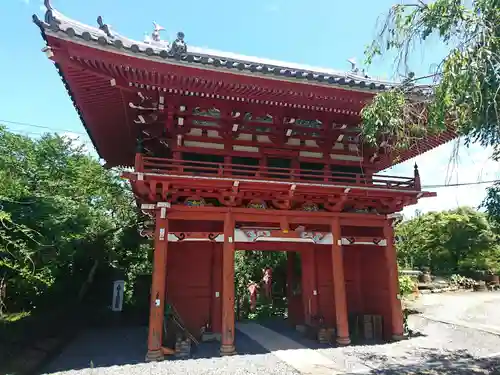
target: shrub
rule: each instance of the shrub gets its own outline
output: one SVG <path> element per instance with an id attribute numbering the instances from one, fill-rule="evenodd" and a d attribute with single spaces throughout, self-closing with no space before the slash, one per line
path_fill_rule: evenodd
<path id="1" fill-rule="evenodd" d="M 416 284 L 413 279 L 409 276 L 405 275 L 401 275 L 400 277 L 399 275 L 399 292 L 400 296 L 403 296 L 411 294 L 414 292 Z"/>

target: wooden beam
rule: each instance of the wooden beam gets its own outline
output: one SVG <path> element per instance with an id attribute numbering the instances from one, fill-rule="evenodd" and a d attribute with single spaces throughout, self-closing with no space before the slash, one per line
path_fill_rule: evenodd
<path id="1" fill-rule="evenodd" d="M 236 250 L 247 251 L 304 251 L 313 249 L 315 245 L 310 243 L 278 242 L 265 241 L 265 242 L 244 243 L 240 242 L 235 245 Z"/>

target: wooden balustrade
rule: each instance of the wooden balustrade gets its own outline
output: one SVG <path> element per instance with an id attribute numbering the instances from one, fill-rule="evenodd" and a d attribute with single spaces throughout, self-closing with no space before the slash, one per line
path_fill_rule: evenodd
<path id="1" fill-rule="evenodd" d="M 329 185 L 364 186 L 412 190 L 421 190 L 414 178 L 380 175 L 368 175 L 342 172 L 319 170 L 310 170 L 273 167 L 267 167 L 256 165 L 249 165 L 196 161 L 181 160 L 141 156 L 136 158 L 136 172 L 154 173 L 170 175 L 202 176 L 277 181 L 285 181 L 301 183 L 319 183 Z"/>

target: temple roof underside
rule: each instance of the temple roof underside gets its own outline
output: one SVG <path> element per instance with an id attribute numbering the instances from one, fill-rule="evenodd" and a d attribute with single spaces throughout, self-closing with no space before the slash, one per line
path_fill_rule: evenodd
<path id="1" fill-rule="evenodd" d="M 375 172 L 413 157 L 448 141 L 457 136 L 451 131 L 427 138 L 413 148 L 398 155 L 390 154 L 387 148 L 374 149 L 362 144 L 360 137 L 360 112 L 377 92 L 397 87 L 399 83 L 378 80 L 370 77 L 355 67 L 349 73 L 228 53 L 187 46 L 183 32 L 178 32 L 176 40 L 169 42 L 161 39 L 161 26 L 155 24 L 152 33 L 141 42 L 117 34 L 100 15 L 94 27 L 72 20 L 54 9 L 46 0 L 46 12 L 42 21 L 35 14 L 32 19 L 39 27 L 48 46 L 43 50 L 56 66 L 96 149 L 109 166 L 133 166 L 138 141 L 146 144 L 155 156 L 162 156 L 162 148 L 186 152 L 196 148 L 222 155 L 229 149 L 251 157 L 268 149 L 283 150 L 309 161 L 328 158 L 341 164 L 361 164 Z M 429 87 L 423 85 L 420 92 L 423 96 L 429 92 Z"/>

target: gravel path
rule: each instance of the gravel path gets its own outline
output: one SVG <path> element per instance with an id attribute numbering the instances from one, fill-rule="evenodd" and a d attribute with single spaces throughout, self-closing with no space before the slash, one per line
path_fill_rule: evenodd
<path id="1" fill-rule="evenodd" d="M 267 351 L 254 341 L 241 333 L 236 336 L 236 345 L 239 355 L 224 358 L 218 357 L 219 343 L 203 344 L 194 354 L 193 359 L 181 360 L 169 360 L 159 363 L 143 363 L 146 350 L 147 328 L 141 327 L 100 331 L 90 331 L 80 337 L 67 347 L 60 356 L 47 366 L 41 373 L 46 374 L 83 375 L 151 375 L 162 374 L 175 375 L 179 374 L 222 375 L 266 374 L 275 375 L 301 375 L 297 371 L 282 362 L 275 356 Z"/>
<path id="2" fill-rule="evenodd" d="M 325 356 L 336 364 L 335 368 L 344 370 L 344 374 L 426 374 L 459 375 L 500 374 L 500 336 L 461 326 L 436 322 L 413 314 L 409 322 L 411 328 L 421 333 L 419 337 L 392 344 L 335 348 L 314 347 L 315 351 Z M 45 373 L 57 373 L 67 375 L 106 375 L 199 374 L 203 375 L 228 374 L 242 374 L 301 375 L 297 371 L 281 362 L 277 357 L 243 334 L 238 334 L 236 345 L 240 355 L 223 358 L 216 357 L 219 345 L 206 345 L 195 354 L 195 358 L 187 360 L 166 361 L 161 363 L 143 363 L 147 333 L 145 328 L 133 330 L 117 330 L 106 332 L 90 332 L 82 336 L 66 349 L 64 353 L 45 369 Z M 455 319 L 468 322 L 500 326 L 500 293 L 467 293 L 432 295 L 426 295 L 414 305 L 427 315 L 439 318 Z M 497 354 L 496 359 L 483 357 Z M 89 368 L 90 360 L 96 368 Z"/>
<path id="3" fill-rule="evenodd" d="M 299 375 L 299 373 L 278 361 L 272 354 L 265 355 L 241 356 L 236 356 L 229 358 L 195 359 L 172 361 L 166 361 L 158 363 L 146 363 L 134 365 L 126 365 L 97 368 L 89 368 L 78 370 L 74 370 L 58 373 L 56 374 L 75 375 L 154 375 L 160 374 L 171 375 L 183 374 L 188 375 L 250 375 L 264 374 L 277 375 Z"/>
<path id="4" fill-rule="evenodd" d="M 367 346 L 355 346 L 344 348 L 319 349 L 319 352 L 335 361 L 345 361 L 345 372 L 368 372 L 384 374 L 411 373 L 430 365 L 442 367 L 458 360 L 472 360 L 476 358 L 500 353 L 500 337 L 474 330 L 430 321 L 414 315 L 410 319 L 410 327 L 421 332 L 422 336 L 391 344 Z"/>

